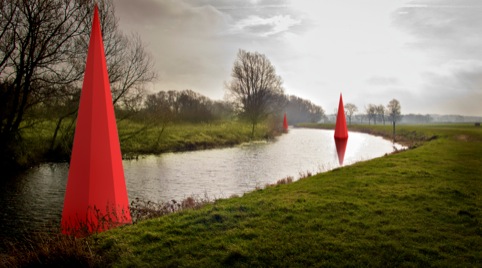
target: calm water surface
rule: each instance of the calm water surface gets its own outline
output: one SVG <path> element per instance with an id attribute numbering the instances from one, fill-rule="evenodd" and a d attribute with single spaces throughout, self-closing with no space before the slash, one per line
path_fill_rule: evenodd
<path id="1" fill-rule="evenodd" d="M 148 200 L 157 201 L 178 200 L 191 196 L 218 198 L 228 197 L 234 194 L 241 195 L 258 187 L 263 187 L 268 183 L 273 183 L 280 179 L 290 176 L 296 179 L 303 173 L 316 173 L 339 167 L 333 135 L 333 131 L 295 128 L 273 142 L 262 142 L 246 144 L 231 148 L 177 153 L 168 153 L 157 156 L 146 156 L 136 160 L 123 161 L 127 188 L 130 202 L 137 197 Z M 6 237 L 45 229 L 52 225 L 59 227 L 68 172 L 68 163 L 55 163 L 40 165 L 15 178 L 0 180 L 0 236 Z M 382 156 L 393 151 L 395 147 L 392 143 L 381 138 L 359 133 L 350 132 L 344 161 L 345 165 Z"/>

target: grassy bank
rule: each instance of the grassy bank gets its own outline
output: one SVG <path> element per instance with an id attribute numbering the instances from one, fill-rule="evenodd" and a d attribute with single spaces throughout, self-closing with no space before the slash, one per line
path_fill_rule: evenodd
<path id="1" fill-rule="evenodd" d="M 170 123 L 164 129 L 160 126 L 143 124 L 128 120 L 123 120 L 118 123 L 118 130 L 121 146 L 121 150 L 125 158 L 131 158 L 143 154 L 157 154 L 165 152 L 185 151 L 221 147 L 231 146 L 252 140 L 261 140 L 270 138 L 277 134 L 269 129 L 267 124 L 259 124 L 256 129 L 254 137 L 251 137 L 251 125 L 240 121 L 223 121 L 208 123 Z M 52 152 L 51 147 L 51 143 L 54 131 L 56 126 L 54 121 L 44 121 L 30 128 L 25 129 L 22 133 L 23 139 L 19 146 L 16 160 L 20 166 L 30 166 L 41 162 L 50 161 L 66 161 L 70 156 L 70 141 L 61 139 L 60 134 Z"/>
<path id="2" fill-rule="evenodd" d="M 481 189 L 482 161 L 480 155 L 482 147 L 482 130 L 471 126 L 449 125 L 445 126 L 431 126 L 403 127 L 412 135 L 432 138 L 419 147 L 408 151 L 338 169 L 301 180 L 288 185 L 281 185 L 256 191 L 239 198 L 220 200 L 201 209 L 177 213 L 108 232 L 95 237 L 98 252 L 116 265 L 127 266 L 133 265 L 211 267 L 225 266 L 234 267 L 270 266 L 442 266 L 453 267 L 482 265 L 482 208 Z"/>
<path id="3" fill-rule="evenodd" d="M 251 125 L 247 123 L 236 121 L 224 121 L 209 123 L 183 123 L 169 124 L 164 130 L 160 127 L 152 127 L 139 133 L 145 126 L 143 124 L 139 124 L 127 121 L 119 122 L 118 127 L 122 152 L 126 155 L 145 154 L 156 154 L 164 152 L 184 151 L 231 146 L 245 142 L 249 142 L 251 139 L 258 140 L 268 139 L 274 135 L 268 128 L 266 124 L 258 124 L 253 139 L 251 136 Z"/>
<path id="4" fill-rule="evenodd" d="M 178 267 L 260 267 L 372 266 L 381 267 L 399 266 L 476 267 L 482 265 L 482 200 L 481 196 L 482 184 L 482 129 L 467 125 L 435 125 L 431 126 L 404 126 L 399 128 L 407 141 L 418 141 L 418 145 L 407 151 L 337 169 L 300 180 L 293 183 L 274 186 L 252 192 L 241 197 L 219 200 L 200 209 L 184 211 L 123 227 L 90 237 L 86 240 L 99 263 L 123 267 L 129 266 Z"/>

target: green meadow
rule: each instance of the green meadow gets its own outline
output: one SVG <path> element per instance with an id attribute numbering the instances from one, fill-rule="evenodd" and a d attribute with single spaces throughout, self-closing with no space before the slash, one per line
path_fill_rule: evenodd
<path id="1" fill-rule="evenodd" d="M 7 258 L 7 264 L 37 263 L 48 264 L 64 264 L 81 263 L 92 266 L 137 267 L 387 267 L 482 267 L 482 156 L 482 127 L 455 125 L 397 126 L 397 138 L 411 149 L 304 178 L 288 184 L 286 179 L 281 183 L 256 190 L 243 196 L 217 200 L 200 208 L 185 210 L 118 228 L 83 239 L 58 239 L 63 242 L 44 243 L 39 248 L 29 247 L 32 252 L 41 252 L 28 255 L 19 250 L 16 257 Z M 350 130 L 357 130 L 392 137 L 391 126 L 352 126 Z M 326 125 L 310 125 L 310 127 L 334 128 Z"/>
<path id="2" fill-rule="evenodd" d="M 115 266 L 198 267 L 260 267 L 375 266 L 379 267 L 398 266 L 475 267 L 482 265 L 482 198 L 482 129 L 467 125 L 432 125 L 428 126 L 399 126 L 399 135 L 417 145 L 408 150 L 301 179 L 293 183 L 266 187 L 238 197 L 220 200 L 196 210 L 187 210 L 116 229 L 92 237 L 90 241 L 95 244 L 95 250 L 103 260 Z M 364 126 L 369 130 L 391 134 L 390 126 Z"/>

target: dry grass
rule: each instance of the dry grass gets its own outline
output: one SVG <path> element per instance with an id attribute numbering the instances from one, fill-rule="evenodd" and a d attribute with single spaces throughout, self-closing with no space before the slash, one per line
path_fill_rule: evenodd
<path id="1" fill-rule="evenodd" d="M 156 202 L 144 200 L 137 198 L 131 202 L 130 209 L 131 214 L 133 222 L 134 223 L 144 220 L 158 217 L 188 209 L 197 209 L 207 204 L 212 203 L 209 197 L 206 196 L 203 198 L 188 197 L 183 200 L 179 202 L 175 200 L 171 200 L 166 202 Z"/>
<path id="2" fill-rule="evenodd" d="M 56 233 L 38 233 L 32 237 L 12 242 L 5 242 L 5 247 L 8 253 L 6 254 L 0 254 L 0 267 L 90 267 L 102 267 L 108 262 L 93 252 L 90 245 L 86 239 L 63 235 L 58 232 Z"/>

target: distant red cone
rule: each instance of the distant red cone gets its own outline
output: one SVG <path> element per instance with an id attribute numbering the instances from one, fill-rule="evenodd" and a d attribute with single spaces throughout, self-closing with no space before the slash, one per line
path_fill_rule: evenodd
<path id="1" fill-rule="evenodd" d="M 339 102 L 338 111 L 334 135 L 336 148 L 337 149 L 337 153 L 340 165 L 343 165 L 345 152 L 346 150 L 347 143 L 348 137 L 348 133 L 343 103 L 342 94 L 340 94 L 340 98 Z"/>
<path id="2" fill-rule="evenodd" d="M 95 7 L 89 46 L 76 127 L 61 223 L 63 233 L 77 236 L 106 230 L 112 227 L 132 222 L 131 218 L 122 162 L 121 153 L 107 70 L 97 5 Z"/>
<path id="3" fill-rule="evenodd" d="M 340 93 L 340 98 L 339 102 L 338 111 L 335 129 L 334 137 L 337 138 L 348 138 L 348 134 L 344 109 L 344 108 L 342 96 Z"/>
<path id="4" fill-rule="evenodd" d="M 288 123 L 286 113 L 284 113 L 283 128 L 284 132 L 288 132 Z"/>

